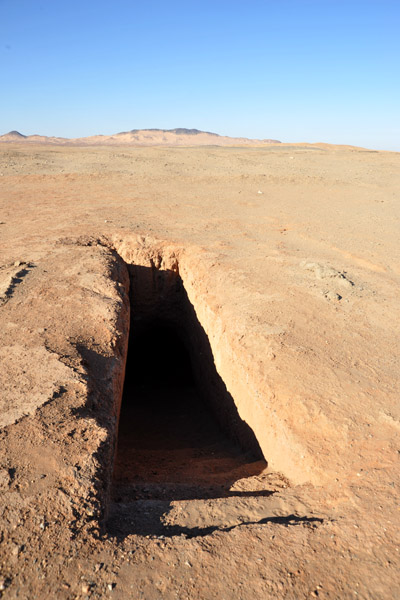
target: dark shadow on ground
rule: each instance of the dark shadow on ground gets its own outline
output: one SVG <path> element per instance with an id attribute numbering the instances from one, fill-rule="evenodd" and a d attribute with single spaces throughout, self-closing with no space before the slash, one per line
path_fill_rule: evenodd
<path id="1" fill-rule="evenodd" d="M 184 525 L 171 525 L 165 522 L 172 507 L 171 502 L 159 500 L 155 501 L 139 501 L 127 504 L 116 504 L 112 506 L 108 523 L 108 534 L 121 541 L 129 535 L 134 535 L 160 537 L 170 537 L 184 535 L 188 537 L 198 537 L 210 535 L 216 531 L 228 532 L 240 526 L 278 524 L 286 527 L 299 525 L 314 528 L 322 524 L 324 520 L 318 517 L 299 516 L 292 514 L 285 516 L 270 516 L 256 520 L 241 518 L 231 525 L 227 524 L 221 524 L 202 527 L 191 527 Z"/>
<path id="2" fill-rule="evenodd" d="M 8 300 L 13 296 L 16 289 L 19 284 L 23 282 L 24 278 L 36 267 L 33 263 L 21 263 L 21 269 L 16 272 L 12 277 L 9 285 L 4 295 L 3 303 Z"/>
<path id="3" fill-rule="evenodd" d="M 283 525 L 287 527 L 291 526 L 300 525 L 311 527 L 315 527 L 323 523 L 323 519 L 315 517 L 300 517 L 292 514 L 284 517 L 268 517 L 255 521 L 249 521 L 227 527 L 217 527 L 195 528 L 190 529 L 178 526 L 174 527 L 167 527 L 168 537 L 185 534 L 188 537 L 196 537 L 209 535 L 216 531 L 221 531 L 228 532 L 240 526 L 271 524 L 270 523 Z"/>

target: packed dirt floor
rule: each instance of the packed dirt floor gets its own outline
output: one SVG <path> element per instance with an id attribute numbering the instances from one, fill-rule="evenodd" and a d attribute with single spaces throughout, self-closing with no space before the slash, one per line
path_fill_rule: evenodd
<path id="1" fill-rule="evenodd" d="M 0 148 L 0 444 L 0 596 L 5 598 L 191 600 L 230 600 L 332 598 L 384 599 L 400 597 L 400 513 L 399 509 L 400 409 L 399 400 L 400 154 L 322 145 L 269 145 L 265 147 L 78 147 L 1 143 Z"/>

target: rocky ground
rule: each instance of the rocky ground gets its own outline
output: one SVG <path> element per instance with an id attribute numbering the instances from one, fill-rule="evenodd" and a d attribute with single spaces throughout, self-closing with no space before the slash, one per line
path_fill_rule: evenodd
<path id="1" fill-rule="evenodd" d="M 0 296 L 1 422 L 0 593 L 5 598 L 111 598 L 176 599 L 341 598 L 396 599 L 399 587 L 399 461 L 400 455 L 399 360 L 400 197 L 399 154 L 340 147 L 278 144 L 254 148 L 213 147 L 171 148 L 49 146 L 7 142 L 0 145 Z M 173 332 L 166 342 L 160 336 L 157 318 Z"/>

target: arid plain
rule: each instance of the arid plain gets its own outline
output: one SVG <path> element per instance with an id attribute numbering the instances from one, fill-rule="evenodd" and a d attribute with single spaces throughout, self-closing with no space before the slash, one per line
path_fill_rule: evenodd
<path id="1" fill-rule="evenodd" d="M 399 504 L 400 410 L 399 406 L 400 154 L 352 147 L 276 143 L 241 146 L 56 145 L 21 142 L 0 143 L 0 283 L 1 563 L 0 592 L 6 598 L 142 598 L 146 600 L 249 600 L 273 598 L 397 598 L 400 587 L 400 517 Z M 121 409 L 121 424 L 117 428 L 125 372 L 139 401 Z M 219 425 L 202 414 L 207 402 Z M 145 387 L 156 381 L 162 401 Z"/>

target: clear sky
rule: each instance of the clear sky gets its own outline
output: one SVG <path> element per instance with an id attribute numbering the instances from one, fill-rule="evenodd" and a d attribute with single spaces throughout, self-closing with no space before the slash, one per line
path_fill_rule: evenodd
<path id="1" fill-rule="evenodd" d="M 20 133 L 78 137 L 100 133 L 109 134 L 136 128 L 197 128 L 226 135 L 278 139 L 286 142 L 321 141 L 400 151 L 400 0 L 240 0 L 0 0 L 0 134 L 16 128 Z"/>

